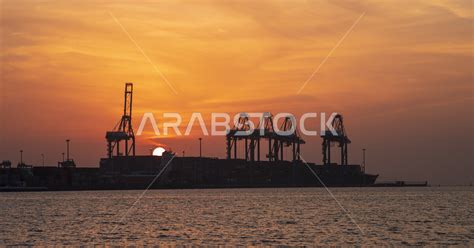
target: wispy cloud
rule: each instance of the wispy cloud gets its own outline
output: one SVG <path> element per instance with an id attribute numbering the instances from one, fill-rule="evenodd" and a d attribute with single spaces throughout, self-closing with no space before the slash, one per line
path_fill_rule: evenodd
<path id="1" fill-rule="evenodd" d="M 148 62 L 153 68 L 155 72 L 159 75 L 172 91 L 173 93 L 177 95 L 178 93 L 171 83 L 169 81 L 162 72 L 158 68 L 155 63 L 154 64 L 151 60 L 141 47 L 130 34 L 125 28 L 119 21 L 112 13 L 113 12 L 108 12 L 109 14 L 120 27 L 130 40 L 136 47 L 145 58 Z"/>
<path id="2" fill-rule="evenodd" d="M 306 80 L 298 90 L 296 94 L 300 94 L 309 81 L 310 82 L 317 73 L 318 73 L 322 66 L 323 66 L 333 53 L 353 30 L 365 14 L 365 12 L 360 15 L 352 25 L 345 33 L 332 49 L 329 52 L 326 56 L 307 79 Z"/>

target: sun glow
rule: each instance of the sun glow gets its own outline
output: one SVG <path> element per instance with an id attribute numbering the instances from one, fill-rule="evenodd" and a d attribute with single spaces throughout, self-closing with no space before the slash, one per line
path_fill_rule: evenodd
<path id="1" fill-rule="evenodd" d="M 153 152 L 153 156 L 162 156 L 163 154 L 166 150 L 162 147 L 158 147 L 154 149 Z"/>

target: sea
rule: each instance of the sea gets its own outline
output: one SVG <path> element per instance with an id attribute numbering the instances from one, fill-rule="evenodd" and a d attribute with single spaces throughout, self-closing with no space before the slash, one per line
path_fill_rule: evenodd
<path id="1" fill-rule="evenodd" d="M 246 189 L 196 189 L 162 190 L 91 191 L 39 192 L 0 192 L 0 246 L 6 246 L 94 246 L 176 246 L 191 245 L 214 246 L 431 246 L 457 246 L 474 247 L 474 187 L 406 187 L 402 188 L 280 188 Z"/>

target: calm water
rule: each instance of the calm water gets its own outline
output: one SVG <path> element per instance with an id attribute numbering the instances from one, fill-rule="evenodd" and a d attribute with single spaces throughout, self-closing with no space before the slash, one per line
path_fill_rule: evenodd
<path id="1" fill-rule="evenodd" d="M 127 244 L 132 245 L 155 244 L 179 244 L 283 245 L 308 245 L 312 244 L 333 245 L 455 245 L 474 246 L 474 187 L 436 187 L 432 188 L 364 188 L 330 189 L 344 207 L 351 212 L 354 220 L 362 228 L 363 234 L 325 190 L 320 188 L 278 189 L 167 190 L 151 190 L 129 211 L 127 217 L 120 223 L 122 217 L 142 191 L 53 192 L 17 193 L 0 193 L 0 245 L 10 244 L 14 245 L 91 244 Z"/>

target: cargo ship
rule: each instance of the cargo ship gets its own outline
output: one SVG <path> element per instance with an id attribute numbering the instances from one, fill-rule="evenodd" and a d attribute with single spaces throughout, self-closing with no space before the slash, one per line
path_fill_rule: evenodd
<path id="1" fill-rule="evenodd" d="M 88 168 L 59 166 L 55 167 L 40 167 L 34 166 L 10 168 L 0 168 L 0 191 L 32 191 L 55 190 L 114 190 L 156 188 L 168 189 L 191 188 L 227 188 L 250 187 L 357 187 L 372 186 L 378 176 L 364 173 L 359 165 L 317 165 L 312 163 L 284 161 L 273 162 L 265 161 L 248 162 L 242 159 L 224 159 L 201 157 L 178 157 L 174 154 L 166 152 L 161 156 L 134 156 L 127 157 L 121 156 L 102 159 L 99 168 Z"/>

